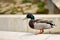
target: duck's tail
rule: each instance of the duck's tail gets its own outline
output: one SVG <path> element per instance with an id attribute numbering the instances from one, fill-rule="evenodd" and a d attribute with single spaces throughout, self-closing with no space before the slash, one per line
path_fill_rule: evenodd
<path id="1" fill-rule="evenodd" d="M 53 28 L 55 27 L 52 27 L 56 25 L 55 24 L 47 22 L 47 24 L 50 24 L 52 29 Z"/>

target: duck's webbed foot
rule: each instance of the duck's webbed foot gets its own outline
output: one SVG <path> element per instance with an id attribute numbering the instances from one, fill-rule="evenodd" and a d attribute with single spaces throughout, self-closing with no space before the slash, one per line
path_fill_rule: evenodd
<path id="1" fill-rule="evenodd" d="M 44 32 L 44 29 L 40 29 L 40 33 L 39 31 L 36 35 L 41 34 Z"/>

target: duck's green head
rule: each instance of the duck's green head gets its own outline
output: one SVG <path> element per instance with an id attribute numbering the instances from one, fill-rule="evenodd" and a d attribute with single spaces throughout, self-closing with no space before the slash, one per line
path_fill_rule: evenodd
<path id="1" fill-rule="evenodd" d="M 28 13 L 30 14 L 27 14 L 26 18 L 34 19 L 36 18 L 32 15 L 34 14 Z"/>
<path id="2" fill-rule="evenodd" d="M 32 20 L 33 19 L 34 21 L 35 17 L 30 13 L 29 12 L 23 20 L 30 18 Z"/>
<path id="3" fill-rule="evenodd" d="M 34 19 L 36 18 L 32 15 L 34 14 L 28 13 L 30 14 L 27 14 L 26 18 Z"/>
<path id="4" fill-rule="evenodd" d="M 34 20 L 36 18 L 32 15 L 34 14 L 28 13 L 24 19 L 23 20 L 31 18 L 29 19 Z"/>

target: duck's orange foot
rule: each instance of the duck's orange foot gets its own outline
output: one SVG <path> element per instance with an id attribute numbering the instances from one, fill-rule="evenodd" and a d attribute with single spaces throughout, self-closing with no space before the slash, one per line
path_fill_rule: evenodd
<path id="1" fill-rule="evenodd" d="M 44 31 L 44 29 L 40 29 L 40 32 L 35 35 L 42 34 Z"/>
<path id="2" fill-rule="evenodd" d="M 40 33 L 36 33 L 35 35 L 42 34 L 44 32 L 38 32 Z"/>

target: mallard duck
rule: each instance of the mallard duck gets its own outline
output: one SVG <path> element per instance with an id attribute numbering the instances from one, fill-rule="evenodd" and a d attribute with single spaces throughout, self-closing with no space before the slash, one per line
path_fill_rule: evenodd
<path id="1" fill-rule="evenodd" d="M 30 18 L 29 25 L 29 27 L 33 29 L 37 29 L 41 31 L 40 32 L 36 34 L 40 34 L 44 32 L 44 29 L 48 29 L 53 28 L 54 23 L 53 25 L 52 22 L 53 21 L 44 20 L 40 19 L 36 19 L 35 21 L 35 17 L 30 13 L 28 14 L 27 15 L 25 19 L 28 18 Z"/>

